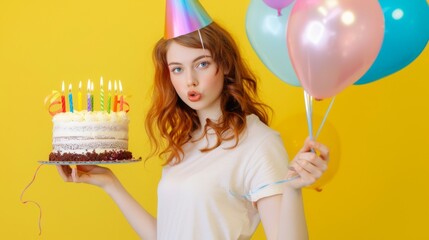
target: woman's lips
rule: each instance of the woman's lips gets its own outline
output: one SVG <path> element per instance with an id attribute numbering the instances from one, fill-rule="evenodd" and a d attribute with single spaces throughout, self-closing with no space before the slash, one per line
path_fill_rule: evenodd
<path id="1" fill-rule="evenodd" d="M 199 92 L 193 91 L 189 91 L 188 94 L 188 98 L 191 102 L 195 102 L 200 100 L 201 98 L 201 94 Z"/>

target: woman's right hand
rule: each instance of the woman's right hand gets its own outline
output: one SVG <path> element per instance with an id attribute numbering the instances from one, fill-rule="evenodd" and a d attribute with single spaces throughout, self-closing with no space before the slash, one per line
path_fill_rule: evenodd
<path id="1" fill-rule="evenodd" d="M 57 165 L 57 169 L 60 175 L 64 181 L 69 182 L 81 183 L 85 183 L 97 186 L 105 189 L 105 188 L 118 182 L 118 180 L 111 170 L 107 168 L 94 165 L 77 165 L 75 169 L 67 165 Z"/>

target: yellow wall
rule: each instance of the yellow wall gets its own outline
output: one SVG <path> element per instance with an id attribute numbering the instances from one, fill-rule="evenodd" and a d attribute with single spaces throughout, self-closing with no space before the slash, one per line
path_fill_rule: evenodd
<path id="1" fill-rule="evenodd" d="M 163 33 L 164 1 L 133 0 L 123 1 L 78 0 L 70 1 L 37 0 L 0 1 L 0 100 L 1 126 L 0 208 L 0 235 L 2 239 L 38 239 L 37 219 L 39 210 L 34 206 L 21 204 L 19 200 L 21 192 L 30 180 L 40 160 L 46 160 L 51 149 L 51 118 L 43 106 L 44 97 L 53 89 L 59 90 L 61 80 L 74 83 L 75 88 L 79 80 L 98 79 L 101 75 L 106 79 L 121 79 L 127 93 L 131 95 L 130 149 L 139 157 L 147 154 L 147 139 L 142 125 L 149 99 L 148 91 L 153 73 L 150 50 Z M 320 139 L 329 144 L 333 152 L 333 162 L 340 164 L 335 178 L 320 192 L 304 190 L 307 218 L 312 239 L 428 239 L 429 207 L 428 185 L 429 107 L 427 96 L 429 92 L 428 74 L 429 52 L 428 48 L 407 68 L 385 79 L 363 86 L 352 86 L 339 94 Z M 66 184 L 58 176 L 53 166 L 43 166 L 34 184 L 25 195 L 25 199 L 38 201 L 42 207 L 43 239 L 138 239 L 112 201 L 100 190 L 88 185 Z M 293 142 L 302 140 L 306 133 L 302 89 L 290 86 L 277 79 L 265 68 L 251 48 L 245 33 L 245 16 L 249 0 L 230 1 L 224 0 L 217 1 L 201 0 L 214 19 L 233 32 L 246 58 L 261 78 L 262 98 L 276 110 L 272 126 L 281 131 L 292 155 L 296 151 Z M 152 213 L 156 213 L 156 187 L 160 174 L 159 162 L 153 161 L 145 164 L 116 165 L 112 167 L 129 191 Z M 321 116 L 327 105 L 325 101 L 315 106 L 316 116 Z M 265 239 L 261 231 L 253 239 Z"/>

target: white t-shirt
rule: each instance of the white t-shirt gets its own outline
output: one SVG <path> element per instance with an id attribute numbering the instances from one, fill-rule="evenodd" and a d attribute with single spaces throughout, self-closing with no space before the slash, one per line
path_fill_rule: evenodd
<path id="1" fill-rule="evenodd" d="M 256 115 L 248 115 L 247 120 L 247 129 L 241 137 L 238 145 L 232 149 L 227 148 L 235 144 L 234 140 L 222 143 L 222 145 L 211 151 L 203 152 L 199 150 L 207 146 L 207 140 L 202 140 L 196 143 L 186 143 L 183 148 L 186 154 L 180 164 L 163 167 L 162 176 L 158 188 L 158 215 L 157 219 L 158 239 L 183 239 L 187 240 L 198 239 L 208 240 L 213 239 L 220 240 L 235 239 L 250 239 L 260 221 L 259 215 L 254 203 L 262 198 L 282 193 L 282 186 L 274 183 L 285 178 L 287 170 L 288 157 L 279 134 L 261 122 Z M 216 135 L 209 135 L 208 142 L 212 145 L 216 139 Z"/>

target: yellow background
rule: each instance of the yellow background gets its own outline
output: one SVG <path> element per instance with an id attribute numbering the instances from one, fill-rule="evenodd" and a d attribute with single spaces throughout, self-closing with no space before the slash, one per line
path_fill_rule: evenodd
<path id="1" fill-rule="evenodd" d="M 23 198 L 41 203 L 43 213 L 42 220 L 43 234 L 39 238 L 37 229 L 38 210 L 34 205 L 23 205 L 19 199 L 21 192 L 31 179 L 38 165 L 37 160 L 46 160 L 51 149 L 52 119 L 44 108 L 43 100 L 52 89 L 60 90 L 62 79 L 76 87 L 81 79 L 84 83 L 89 78 L 95 81 L 97 87 L 100 75 L 106 80 L 121 79 L 126 93 L 131 95 L 130 149 L 139 157 L 147 154 L 147 139 L 143 127 L 143 123 L 149 100 L 149 91 L 153 74 L 150 50 L 163 33 L 164 15 L 164 1 L 134 0 L 123 1 L 77 0 L 55 1 L 51 0 L 29 1 L 19 0 L 9 1 L 1 0 L 0 5 L 0 99 L 1 127 L 0 208 L 0 235 L 2 239 L 139 239 L 114 204 L 101 190 L 89 185 L 63 183 L 53 166 L 42 166 L 35 182 Z M 332 163 L 339 165 L 336 174 L 320 193 L 309 189 L 304 190 L 306 211 L 311 239 L 429 239 L 427 228 L 429 221 L 429 200 L 428 191 L 429 175 L 428 138 L 429 130 L 428 97 L 429 91 L 428 74 L 429 52 L 427 48 L 416 61 L 398 73 L 368 85 L 349 87 L 338 95 L 320 139 L 332 147 L 333 156 Z M 230 1 L 224 0 L 215 1 L 201 0 L 203 4 L 213 18 L 231 31 L 238 42 L 245 57 L 261 79 L 261 97 L 276 111 L 271 125 L 282 133 L 292 156 L 306 134 L 302 89 L 285 84 L 268 71 L 252 50 L 245 33 L 245 16 L 249 0 Z M 160 163 L 155 160 L 145 163 L 111 166 L 126 187 L 151 213 L 156 214 L 156 188 L 160 175 Z M 315 116 L 320 119 L 329 101 L 324 101 L 315 105 Z M 254 239 L 265 239 L 260 228 Z"/>

